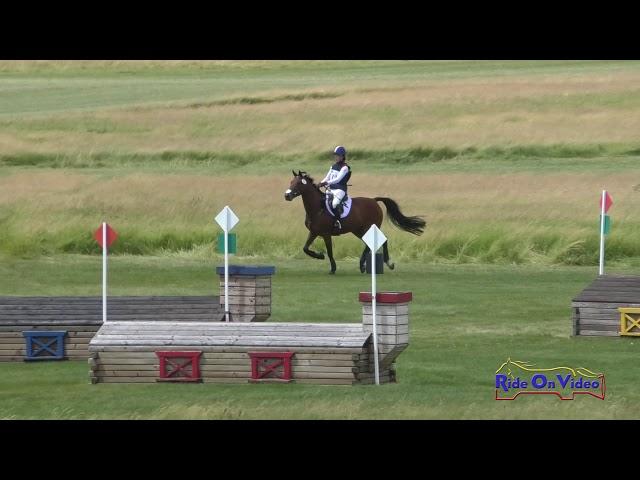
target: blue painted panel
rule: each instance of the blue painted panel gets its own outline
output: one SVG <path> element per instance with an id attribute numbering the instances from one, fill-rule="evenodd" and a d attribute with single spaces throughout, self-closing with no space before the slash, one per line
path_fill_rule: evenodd
<path id="1" fill-rule="evenodd" d="M 58 360 L 64 358 L 64 338 L 68 331 L 57 331 L 40 330 L 36 331 L 22 331 L 25 340 L 26 354 L 25 360 Z"/>
<path id="2" fill-rule="evenodd" d="M 233 265 L 229 265 L 229 274 L 238 275 L 248 275 L 252 276 L 261 275 L 273 275 L 275 272 L 275 266 L 249 266 Z M 224 266 L 220 267 L 216 267 L 216 273 L 224 276 Z"/>

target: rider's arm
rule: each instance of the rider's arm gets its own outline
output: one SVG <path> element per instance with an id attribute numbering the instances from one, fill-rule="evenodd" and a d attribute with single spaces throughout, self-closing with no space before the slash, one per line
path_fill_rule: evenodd
<path id="1" fill-rule="evenodd" d="M 348 166 L 344 165 L 341 169 L 339 173 L 336 178 L 331 181 L 327 182 L 330 185 L 332 185 L 340 182 L 347 174 L 349 170 Z"/>
<path id="2" fill-rule="evenodd" d="M 331 169 L 329 169 L 329 171 L 322 181 L 319 183 L 326 183 L 324 184 L 328 183 L 328 180 L 331 174 Z"/>

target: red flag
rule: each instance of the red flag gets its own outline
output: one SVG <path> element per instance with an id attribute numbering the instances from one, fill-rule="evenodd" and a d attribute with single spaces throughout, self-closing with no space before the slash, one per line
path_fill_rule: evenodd
<path id="1" fill-rule="evenodd" d="M 107 247 L 110 247 L 117 238 L 117 233 L 111 228 L 109 224 L 106 224 L 107 236 L 106 234 L 107 240 Z M 103 241 L 103 229 L 102 225 L 94 232 L 94 237 L 100 246 L 104 248 L 102 241 Z"/>
<path id="2" fill-rule="evenodd" d="M 613 201 L 611 197 L 607 191 L 605 191 L 605 202 L 604 211 L 606 214 L 613 203 Z M 600 200 L 599 203 L 601 210 L 602 208 L 602 196 L 600 196 Z"/>

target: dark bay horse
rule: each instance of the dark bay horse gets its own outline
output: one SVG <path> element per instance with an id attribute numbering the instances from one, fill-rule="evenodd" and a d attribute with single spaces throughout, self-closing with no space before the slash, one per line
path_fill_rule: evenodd
<path id="1" fill-rule="evenodd" d="M 285 200 L 290 201 L 301 195 L 306 213 L 305 225 L 309 231 L 308 237 L 303 249 L 306 254 L 317 259 L 324 259 L 324 254 L 312 251 L 309 247 L 318 236 L 323 237 L 331 266 L 331 274 L 335 273 L 336 265 L 332 252 L 332 236 L 337 236 L 348 233 L 352 233 L 361 239 L 371 226 L 375 224 L 380 228 L 383 218 L 382 210 L 377 202 L 382 202 L 386 207 L 391 222 L 399 228 L 412 234 L 419 235 L 423 233 L 426 223 L 420 216 L 408 217 L 404 216 L 395 201 L 389 198 L 383 197 L 368 198 L 364 197 L 352 197 L 352 204 L 349 215 L 341 221 L 342 229 L 338 230 L 334 225 L 334 218 L 325 210 L 325 195 L 306 172 L 292 172 L 294 177 L 285 193 Z M 389 262 L 388 241 L 383 244 L 383 255 L 384 261 L 390 269 L 394 269 L 394 264 Z M 365 260 L 369 249 L 366 245 L 360 259 L 360 271 L 365 273 Z"/>

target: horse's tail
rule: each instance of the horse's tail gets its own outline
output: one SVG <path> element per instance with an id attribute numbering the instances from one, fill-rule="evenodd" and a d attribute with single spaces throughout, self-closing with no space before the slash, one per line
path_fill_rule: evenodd
<path id="1" fill-rule="evenodd" d="M 419 216 L 406 217 L 400 210 L 398 204 L 390 198 L 382 197 L 375 197 L 374 200 L 382 202 L 386 207 L 390 219 L 393 224 L 399 228 L 415 235 L 420 235 L 423 233 L 426 222 Z"/>

